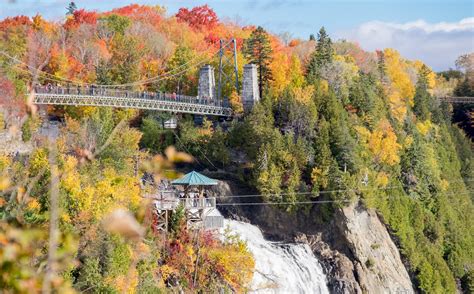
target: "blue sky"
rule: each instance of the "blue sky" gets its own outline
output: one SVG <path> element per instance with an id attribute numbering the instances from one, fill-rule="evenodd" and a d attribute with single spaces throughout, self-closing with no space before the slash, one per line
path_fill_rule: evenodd
<path id="1" fill-rule="evenodd" d="M 343 38 L 358 42 L 364 49 L 373 50 L 388 47 L 396 48 L 406 57 L 412 59 L 421 59 L 437 70 L 447 69 L 454 66 L 454 61 L 458 55 L 474 51 L 474 1 L 458 0 L 411 0 L 368 0 L 362 1 L 344 0 L 252 0 L 168 0 L 154 1 L 146 0 L 124 1 L 77 0 L 77 7 L 103 11 L 133 3 L 160 5 L 167 7 L 169 14 L 173 14 L 181 7 L 191 7 L 208 3 L 221 18 L 240 19 L 243 24 L 252 24 L 261 25 L 274 33 L 289 32 L 296 37 L 306 38 L 312 33 L 316 33 L 323 24 L 334 39 Z M 0 0 L 0 18 L 22 14 L 31 16 L 39 13 L 50 19 L 60 19 L 64 16 L 65 8 L 70 0 L 15 0 Z"/>

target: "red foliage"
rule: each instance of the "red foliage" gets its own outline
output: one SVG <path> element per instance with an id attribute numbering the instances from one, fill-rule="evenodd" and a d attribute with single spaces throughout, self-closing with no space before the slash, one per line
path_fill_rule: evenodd
<path id="1" fill-rule="evenodd" d="M 176 16 L 178 21 L 185 22 L 191 27 L 199 30 L 203 28 L 211 29 L 217 25 L 219 20 L 215 12 L 207 5 L 195 7 L 190 10 L 186 8 L 180 8 Z"/>
<path id="2" fill-rule="evenodd" d="M 242 48 L 244 43 L 244 39 L 242 38 L 235 38 L 236 40 L 236 45 L 238 50 L 242 50 L 240 49 Z"/>
<path id="3" fill-rule="evenodd" d="M 14 17 L 8 17 L 0 22 L 0 30 L 3 30 L 10 27 L 26 25 L 26 26 L 30 26 L 32 23 L 31 19 L 29 17 L 25 16 L 16 16 Z"/>
<path id="4" fill-rule="evenodd" d="M 15 93 L 15 89 L 13 83 L 6 77 L 0 74 L 0 109 L 5 109 L 8 113 L 13 114 L 13 113 L 21 115 L 26 113 L 26 106 L 24 102 L 21 98 L 16 97 Z"/>
<path id="5" fill-rule="evenodd" d="M 8 100 L 12 97 L 14 96 L 14 88 L 13 84 L 10 80 L 3 76 L 0 76 L 0 104 L 4 104 L 6 100 Z"/>
<path id="6" fill-rule="evenodd" d="M 131 4 L 120 8 L 112 9 L 111 13 L 129 17 L 135 20 L 138 20 L 143 22 L 152 24 L 156 25 L 162 20 L 162 16 L 160 10 L 156 8 L 148 6 L 141 5 L 135 4 Z"/>
<path id="7" fill-rule="evenodd" d="M 76 28 L 81 24 L 88 24 L 95 25 L 97 22 L 97 13 L 92 11 L 87 11 L 83 9 L 82 9 L 74 11 L 72 17 L 68 18 L 64 26 L 67 30 L 71 29 Z"/>
<path id="8" fill-rule="evenodd" d="M 218 240 L 213 234 L 211 231 L 203 231 L 205 232 L 201 233 L 200 240 L 200 244 L 205 247 L 216 247 L 219 245 Z"/>
<path id="9" fill-rule="evenodd" d="M 215 34 L 211 32 L 206 36 L 204 40 L 211 45 L 218 46 L 219 44 L 220 37 Z"/>

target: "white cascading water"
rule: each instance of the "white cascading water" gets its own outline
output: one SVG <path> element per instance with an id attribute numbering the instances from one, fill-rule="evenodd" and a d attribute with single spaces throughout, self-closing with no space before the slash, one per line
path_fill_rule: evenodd
<path id="1" fill-rule="evenodd" d="M 298 244 L 278 243 L 265 240 L 259 228 L 248 223 L 225 219 L 224 222 L 224 227 L 229 229 L 233 233 L 237 233 L 241 239 L 246 241 L 249 249 L 255 258 L 256 266 L 251 286 L 250 293 L 312 293 L 329 293 L 326 282 L 326 278 L 318 261 L 307 244 Z"/>

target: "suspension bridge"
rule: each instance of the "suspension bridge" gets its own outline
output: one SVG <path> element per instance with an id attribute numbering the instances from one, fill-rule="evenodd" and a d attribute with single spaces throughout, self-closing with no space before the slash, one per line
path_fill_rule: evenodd
<path id="1" fill-rule="evenodd" d="M 171 94 L 160 92 L 132 91 L 95 87 L 76 87 L 72 88 L 68 87 L 38 86 L 34 88 L 33 103 L 40 105 L 59 105 L 84 106 L 115 107 L 163 111 L 175 113 L 185 113 L 201 115 L 228 117 L 232 116 L 232 110 L 226 101 L 214 99 L 211 97 L 190 96 Z"/>
<path id="2" fill-rule="evenodd" d="M 439 99 L 441 102 L 445 102 L 459 104 L 474 104 L 474 97 L 453 97 L 449 96 L 447 97 L 442 97 Z"/>
<path id="3" fill-rule="evenodd" d="M 58 105 L 81 106 L 115 107 L 162 111 L 174 113 L 186 113 L 198 115 L 229 117 L 233 116 L 233 111 L 229 106 L 227 101 L 215 99 L 211 96 L 193 96 L 179 95 L 160 92 L 132 91 L 95 87 L 58 87 L 38 86 L 34 88 L 34 96 L 33 103 L 40 105 Z M 440 97 L 439 101 L 457 104 L 474 104 L 474 97 Z"/>

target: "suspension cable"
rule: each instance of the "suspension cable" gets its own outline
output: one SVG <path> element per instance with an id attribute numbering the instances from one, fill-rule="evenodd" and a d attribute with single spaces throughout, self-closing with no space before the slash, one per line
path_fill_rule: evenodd
<path id="1" fill-rule="evenodd" d="M 120 84 L 107 84 L 103 85 L 92 83 L 88 83 L 81 81 L 58 77 L 45 71 L 39 70 L 16 58 L 10 55 L 4 51 L 0 50 L 0 54 L 4 55 L 6 57 L 19 63 L 24 65 L 30 69 L 42 74 L 52 77 L 47 79 L 54 81 L 67 82 L 78 85 L 86 85 L 102 87 L 122 87 L 139 85 L 171 78 L 182 74 L 191 68 L 198 66 L 213 57 L 222 50 L 220 49 L 208 56 L 203 57 L 200 61 L 194 64 L 183 70 L 176 73 L 171 73 L 173 72 L 187 66 L 196 60 L 202 57 L 198 56 L 179 66 L 178 67 L 160 75 L 146 79 L 128 83 Z M 201 53 L 205 53 L 207 52 L 212 48 L 210 47 Z"/>

